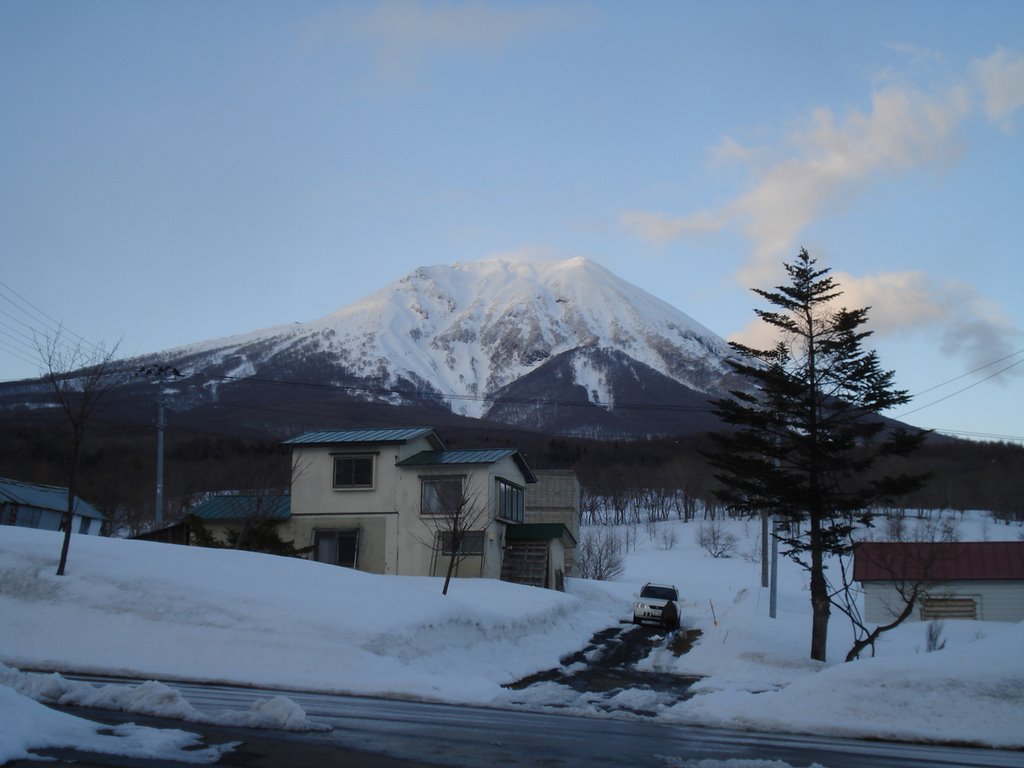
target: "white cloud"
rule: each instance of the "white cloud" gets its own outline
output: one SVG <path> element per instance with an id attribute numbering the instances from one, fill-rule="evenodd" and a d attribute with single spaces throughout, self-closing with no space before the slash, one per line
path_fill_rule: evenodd
<path id="1" fill-rule="evenodd" d="M 775 162 L 751 167 L 752 185 L 723 211 L 741 227 L 753 245 L 749 260 L 737 275 L 744 285 L 758 285 L 779 274 L 779 263 L 793 252 L 797 237 L 813 220 L 841 209 L 877 179 L 923 166 L 947 163 L 959 153 L 957 129 L 969 108 L 965 91 L 956 87 L 936 97 L 907 87 L 889 86 L 874 93 L 869 112 L 851 111 L 840 119 L 830 109 L 816 108 L 802 127 L 791 133 L 775 152 Z M 732 155 L 743 157 L 736 148 Z"/>
<path id="2" fill-rule="evenodd" d="M 1010 130 L 1012 115 L 1024 105 L 1024 57 L 1001 48 L 986 59 L 973 62 L 973 71 L 978 81 L 982 94 L 985 111 L 990 119 L 1005 130 Z"/>
<path id="3" fill-rule="evenodd" d="M 912 43 L 902 42 L 892 42 L 887 45 L 890 49 L 908 57 L 913 64 L 933 64 L 940 63 L 943 59 L 942 52 L 927 48 Z"/>
<path id="4" fill-rule="evenodd" d="M 942 353 L 963 359 L 966 367 L 972 369 L 989 365 L 1019 349 L 1024 335 L 1004 310 L 982 296 L 970 285 L 954 281 L 939 283 L 923 272 L 893 272 L 857 277 L 843 272 L 832 272 L 832 276 L 843 293 L 835 302 L 834 309 L 870 307 L 867 327 L 879 338 L 908 336 L 921 333 L 935 337 Z M 751 346 L 767 348 L 777 341 L 772 327 L 755 318 L 743 330 L 732 335 L 731 339 Z"/>
<path id="5" fill-rule="evenodd" d="M 620 223 L 625 229 L 646 240 L 661 244 L 673 241 L 684 234 L 715 232 L 726 226 L 729 220 L 728 216 L 721 212 L 703 211 L 686 216 L 672 216 L 668 214 L 643 211 L 626 211 L 620 215 Z"/>
<path id="6" fill-rule="evenodd" d="M 1004 128 L 1024 102 L 1024 57 L 1000 49 L 988 58 L 972 63 L 973 78 L 929 93 L 902 81 L 887 79 L 874 90 L 869 108 L 841 113 L 822 107 L 809 111 L 803 122 L 773 145 L 752 147 L 726 136 L 710 152 L 713 162 L 732 162 L 747 172 L 748 182 L 733 199 L 716 209 L 678 215 L 632 210 L 620 216 L 621 226 L 638 236 L 660 244 L 694 233 L 734 227 L 743 232 L 752 244 L 747 260 L 737 269 L 737 280 L 744 286 L 768 287 L 782 280 L 782 264 L 795 255 L 799 236 L 814 222 L 837 212 L 892 174 L 945 166 L 957 160 L 966 146 L 960 132 L 967 118 L 983 103 L 986 116 Z M 984 365 L 1019 347 L 1022 334 L 1005 312 L 982 297 L 972 287 L 959 283 L 939 284 L 922 272 L 892 272 L 861 277 L 833 274 L 845 293 L 841 300 L 851 307 L 871 306 L 870 327 L 880 336 L 923 331 L 937 335 L 940 350 L 963 357 L 972 365 Z M 756 320 L 732 338 L 761 348 L 773 343 L 764 324 Z M 902 51 L 916 58 L 935 58 L 935 53 L 902 47 Z"/>
<path id="7" fill-rule="evenodd" d="M 387 0 L 371 4 L 343 6 L 340 11 L 320 16 L 311 26 L 311 36 L 320 42 L 337 38 L 368 46 L 373 57 L 376 77 L 394 83 L 415 82 L 418 73 L 431 57 L 444 53 L 498 54 L 525 40 L 576 24 L 582 16 L 576 9 L 562 5 L 534 5 L 502 4 L 474 1 L 424 2 L 420 0 Z"/>
<path id="8" fill-rule="evenodd" d="M 567 254 L 552 246 L 537 244 L 527 244 L 515 248 L 490 252 L 483 257 L 488 260 L 514 261 L 521 262 L 543 262 L 559 260 L 567 258 Z"/>

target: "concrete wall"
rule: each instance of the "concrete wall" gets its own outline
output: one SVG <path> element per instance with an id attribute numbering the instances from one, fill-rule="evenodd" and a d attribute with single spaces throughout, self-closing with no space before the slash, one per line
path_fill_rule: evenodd
<path id="1" fill-rule="evenodd" d="M 527 486 L 526 497 L 526 523 L 563 523 L 578 542 L 581 518 L 580 505 L 581 490 L 577 475 L 574 470 L 536 470 L 537 483 Z M 557 567 L 566 575 L 572 575 L 575 565 L 575 549 L 566 549 L 559 544 L 557 552 L 552 548 L 552 563 L 557 555 L 559 559 Z M 552 575 L 557 566 L 552 564 Z M 553 580 L 548 583 L 556 584 Z"/>
<path id="2" fill-rule="evenodd" d="M 970 597 L 975 600 L 978 620 L 1015 622 L 1024 620 L 1024 582 L 1014 581 L 973 581 L 946 582 L 932 587 L 928 594 L 934 597 Z M 865 620 L 872 623 L 888 623 L 902 610 L 904 605 L 893 582 L 867 582 L 863 584 Z M 921 621 L 921 612 L 919 604 L 907 621 Z"/>

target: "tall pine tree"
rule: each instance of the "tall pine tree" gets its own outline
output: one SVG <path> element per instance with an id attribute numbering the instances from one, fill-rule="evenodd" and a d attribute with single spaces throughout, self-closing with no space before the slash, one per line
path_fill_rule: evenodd
<path id="1" fill-rule="evenodd" d="M 753 387 L 713 402 L 717 416 L 731 428 L 713 435 L 714 449 L 707 453 L 722 486 L 718 497 L 733 509 L 746 514 L 774 513 L 782 517 L 781 540 L 786 554 L 809 571 L 813 619 L 810 658 L 825 661 L 831 592 L 825 570 L 827 555 L 849 552 L 850 533 L 857 523 L 870 524 L 875 505 L 916 489 L 923 481 L 923 477 L 880 475 L 870 471 L 878 457 L 907 455 L 919 445 L 926 433 L 894 428 L 877 414 L 910 401 L 907 392 L 894 388 L 894 372 L 882 370 L 876 352 L 863 349 L 868 309 L 833 309 L 841 292 L 826 269 L 820 269 L 804 249 L 794 263 L 785 265 L 790 282 L 771 291 L 753 289 L 775 309 L 755 311 L 759 318 L 773 328 L 780 341 L 769 349 L 758 349 L 734 342 L 731 346 L 738 356 L 731 364 Z"/>

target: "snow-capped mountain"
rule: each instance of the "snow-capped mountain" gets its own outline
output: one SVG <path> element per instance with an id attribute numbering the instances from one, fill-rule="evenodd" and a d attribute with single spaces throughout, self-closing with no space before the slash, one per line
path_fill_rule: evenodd
<path id="1" fill-rule="evenodd" d="M 640 435 L 693 432 L 714 426 L 706 399 L 724 394 L 730 383 L 727 342 L 685 314 L 582 257 L 557 262 L 485 261 L 421 268 L 360 301 L 321 318 L 188 345 L 125 361 L 126 373 L 157 364 L 176 368 L 183 376 L 163 383 L 167 406 L 204 424 L 213 419 L 228 433 L 257 428 L 279 432 L 302 425 L 335 426 L 369 419 L 402 421 L 480 419 L 561 434 Z M 152 380 L 131 375 L 116 400 L 124 419 L 149 418 L 154 398 Z M 32 407 L 31 398 L 44 402 L 44 390 L 35 382 L 0 386 L 0 404 L 7 408 Z M 407 406 L 420 410 L 413 414 L 389 406 Z"/>
<path id="2" fill-rule="evenodd" d="M 319 319 L 183 347 L 158 355 L 182 369 L 214 376 L 204 386 L 211 396 L 235 380 L 251 377 L 314 379 L 344 386 L 363 397 L 398 402 L 423 397 L 445 403 L 454 413 L 517 423 L 530 422 L 519 401 L 537 405 L 567 398 L 587 401 L 605 410 L 644 404 L 645 381 L 660 388 L 660 395 L 672 397 L 670 382 L 698 396 L 699 401 L 723 393 L 729 369 L 724 360 L 730 349 L 723 339 L 678 310 L 583 257 L 554 262 L 492 260 L 421 268 L 358 302 Z"/>

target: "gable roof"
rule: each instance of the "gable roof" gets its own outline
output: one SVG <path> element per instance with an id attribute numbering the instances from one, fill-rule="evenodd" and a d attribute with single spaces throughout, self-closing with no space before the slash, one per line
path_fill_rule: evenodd
<path id="1" fill-rule="evenodd" d="M 0 478 L 0 503 L 7 503 L 18 506 L 42 509 L 66 513 L 68 488 L 62 487 L 30 483 L 6 478 Z M 105 520 L 105 515 L 87 502 L 75 495 L 74 513 L 80 516 Z"/>
<path id="2" fill-rule="evenodd" d="M 909 579 L 936 581 L 984 580 L 1024 580 L 1024 541 L 1007 541 L 1003 542 L 903 543 L 863 542 L 854 547 L 854 581 L 889 581 Z"/>
<path id="3" fill-rule="evenodd" d="M 290 495 L 248 493 L 250 494 L 223 494 L 210 497 L 193 509 L 192 514 L 204 520 L 242 520 L 257 515 L 262 518 L 284 520 L 291 516 L 290 508 L 291 500 Z"/>
<path id="4" fill-rule="evenodd" d="M 437 450 L 444 450 L 444 445 L 433 429 L 424 427 L 413 427 L 409 428 L 388 428 L 325 430 L 307 432 L 285 441 L 284 445 L 324 445 L 354 443 L 402 444 L 421 437 L 426 437 Z"/>
<path id="5" fill-rule="evenodd" d="M 527 483 L 536 483 L 536 477 L 518 450 L 511 448 L 502 449 L 472 449 L 450 450 L 424 451 L 400 461 L 395 465 L 402 467 L 425 466 L 486 465 L 493 464 L 510 457 L 514 460 L 522 473 Z"/>

